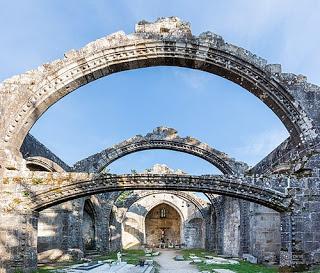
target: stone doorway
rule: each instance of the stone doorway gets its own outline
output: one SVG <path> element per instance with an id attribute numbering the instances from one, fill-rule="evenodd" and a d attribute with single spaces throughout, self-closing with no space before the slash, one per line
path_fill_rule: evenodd
<path id="1" fill-rule="evenodd" d="M 182 225 L 181 221 L 181 217 L 178 211 L 174 208 L 166 203 L 162 203 L 150 210 L 145 219 L 146 243 L 148 246 L 155 247 L 160 247 L 158 246 L 167 247 L 173 247 L 181 244 L 181 229 Z"/>
<path id="2" fill-rule="evenodd" d="M 84 206 L 83 214 L 83 218 L 82 231 L 83 237 L 84 251 L 93 250 L 96 248 L 96 244 L 95 219 L 95 215 L 93 206 L 90 200 L 86 200 Z"/>

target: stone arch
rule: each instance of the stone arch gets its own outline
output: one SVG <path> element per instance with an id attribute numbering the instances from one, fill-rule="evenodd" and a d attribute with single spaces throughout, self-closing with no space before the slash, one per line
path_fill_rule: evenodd
<path id="1" fill-rule="evenodd" d="M 99 175 L 79 173 L 66 173 L 59 176 L 48 177 L 52 184 L 39 189 L 32 193 L 31 201 L 27 203 L 23 202 L 18 206 L 24 206 L 33 210 L 40 211 L 44 209 L 63 202 L 81 197 L 104 192 L 139 189 L 143 190 L 158 189 L 193 191 L 208 193 L 212 193 L 234 197 L 254 202 L 273 209 L 280 212 L 287 211 L 292 207 L 293 200 L 284 193 L 285 187 L 279 189 L 278 180 L 271 184 L 267 177 L 265 182 L 263 178 L 257 179 L 253 177 L 239 178 L 232 176 L 207 175 L 203 176 L 179 175 L 168 174 L 164 175 L 150 174 L 124 175 Z M 26 177 L 26 183 L 33 183 L 32 177 Z M 46 179 L 46 172 L 42 177 L 38 183 L 41 183 L 42 179 Z M 284 179 L 283 185 L 289 181 Z M 13 178 L 8 178 L 8 182 Z"/>
<path id="2" fill-rule="evenodd" d="M 192 203 L 196 206 L 202 215 L 204 215 L 207 209 L 207 208 L 204 202 L 192 194 L 192 193 L 180 191 L 159 190 L 151 190 L 143 191 L 144 190 L 136 192 L 135 190 L 132 195 L 128 197 L 122 207 L 124 207 L 128 210 L 132 205 L 141 199 L 151 195 L 160 194 L 170 194 L 175 195 Z"/>
<path id="3" fill-rule="evenodd" d="M 140 218 L 140 232 L 139 230 L 140 235 L 138 235 L 144 239 L 140 241 L 146 243 L 146 233 L 145 220 L 147 216 L 148 213 L 154 208 L 161 204 L 166 204 L 175 209 L 179 214 L 181 221 L 181 223 L 184 223 L 187 217 L 186 211 L 179 208 L 176 203 L 172 200 L 167 198 L 161 198 L 156 200 L 150 199 L 151 195 L 147 194 L 148 195 L 141 196 L 141 198 L 135 198 L 135 202 L 131 203 L 130 201 L 130 207 L 124 212 L 123 217 L 134 214 L 135 216 L 139 216 Z M 182 224 L 180 227 L 180 234 L 183 234 L 184 227 Z M 146 202 L 143 206 L 138 202 L 142 200 Z M 172 195 L 172 193 L 168 192 L 162 192 L 167 195 Z M 125 223 L 124 218 L 121 223 Z M 160 193 L 154 193 L 154 195 L 157 194 L 162 194 Z M 186 199 L 179 197 L 183 200 L 185 200 Z M 143 223 L 141 223 L 141 222 L 143 218 Z"/>
<path id="4" fill-rule="evenodd" d="M 157 127 L 152 132 L 145 135 L 146 136 L 137 135 L 87 158 L 77 162 L 73 168 L 75 171 L 94 172 L 100 172 L 110 164 L 115 161 L 129 154 L 141 151 L 155 149 L 164 149 L 187 153 L 196 156 L 205 160 L 219 169 L 224 174 L 236 174 L 243 173 L 248 167 L 245 163 L 237 161 L 226 154 L 211 147 L 209 145 L 189 136 L 185 137 L 180 137 L 175 129 L 164 127 Z"/>
<path id="5" fill-rule="evenodd" d="M 143 220 L 143 226 L 141 223 L 141 219 L 145 219 L 148 212 L 154 207 L 162 203 L 167 203 L 171 206 L 175 206 L 179 213 L 181 208 L 176 207 L 177 200 L 166 200 L 171 196 L 176 196 L 182 200 L 186 202 L 185 214 L 187 210 L 188 211 L 187 207 L 189 207 L 187 203 L 192 203 L 197 211 L 196 216 L 206 219 L 208 211 L 208 207 L 202 199 L 195 197 L 192 193 L 179 191 L 157 190 L 151 190 L 149 191 L 134 191 L 131 196 L 127 197 L 126 201 L 121 207 L 127 209 L 123 213 L 122 226 L 123 224 L 123 230 L 127 232 L 131 238 L 131 241 L 127 239 L 122 239 L 124 248 L 128 243 L 128 242 L 137 244 L 145 241 L 145 225 Z M 188 215 L 181 214 L 181 219 L 183 219 L 183 224 L 181 227 L 181 234 L 183 234 L 183 243 L 185 240 L 184 232 L 184 227 L 187 221 L 185 221 L 188 217 Z M 132 207 L 135 205 L 145 198 L 146 198 L 148 206 L 141 207 L 139 203 L 137 207 Z M 138 219 L 140 224 L 136 223 L 139 227 L 133 225 L 129 223 L 131 218 Z M 157 198 L 155 203 L 152 196 Z M 158 195 L 165 195 L 166 197 L 163 196 L 162 198 Z M 129 231 L 130 227 L 132 232 Z M 136 239 L 132 237 L 133 235 Z"/>
<path id="6" fill-rule="evenodd" d="M 166 200 L 162 200 L 153 204 L 144 217 L 145 221 L 144 225 L 145 227 L 145 242 L 147 245 L 156 246 L 159 244 L 159 237 L 161 237 L 162 243 L 170 243 L 179 244 L 183 243 L 183 227 L 184 217 L 182 213 L 178 207 L 172 202 Z M 157 217 L 158 212 L 154 211 L 158 208 L 161 208 L 161 210 L 165 210 L 167 214 L 170 210 L 170 215 L 172 219 L 167 220 L 162 223 L 163 226 L 158 227 L 151 217 Z M 163 234 L 159 234 L 159 230 L 162 230 Z M 166 214 L 164 218 L 168 218 Z M 159 220 L 162 217 L 159 215 Z"/>
<path id="7" fill-rule="evenodd" d="M 52 172 L 65 172 L 65 170 L 63 168 L 53 161 L 47 158 L 39 156 L 32 156 L 34 157 L 30 157 L 26 158 L 26 165 L 29 169 L 34 171 L 36 170 Z"/>
<path id="8" fill-rule="evenodd" d="M 221 76 L 243 87 L 259 98 L 276 114 L 286 127 L 290 135 L 290 139 L 300 149 L 310 148 L 318 142 L 318 129 L 319 125 L 309 112 L 308 106 L 302 106 L 303 97 L 300 93 L 302 83 L 306 83 L 305 78 L 291 74 L 282 74 L 280 65 L 272 65 L 246 50 L 225 42 L 222 37 L 210 32 L 203 33 L 197 37 L 193 36 L 189 24 L 175 17 L 158 19 L 154 24 L 142 21 L 136 25 L 135 33 L 127 35 L 122 32 L 118 32 L 90 43 L 78 51 L 72 50 L 65 54 L 65 58 L 41 66 L 37 69 L 18 76 L 13 77 L 3 82 L 0 87 L 2 106 L 1 130 L 0 135 L 1 158 L 6 168 L 19 168 L 17 161 L 21 158 L 19 149 L 26 135 L 36 121 L 50 106 L 69 93 L 86 84 L 97 79 L 117 72 L 145 67 L 158 66 L 178 66 L 201 70 Z M 302 90 L 318 91 L 319 87 L 305 85 Z M 20 109 L 16 113 L 12 113 L 12 109 Z"/>
<path id="9" fill-rule="evenodd" d="M 146 209 L 147 209 L 145 213 L 144 212 L 143 216 L 146 217 L 150 210 L 151 210 L 160 204 L 164 203 L 172 207 L 177 211 L 180 216 L 183 222 L 184 220 L 185 222 L 185 217 L 181 211 L 176 205 L 177 204 L 173 204 L 175 203 L 167 200 L 160 200 L 162 201 L 158 201 L 150 204 L 149 205 Z"/>

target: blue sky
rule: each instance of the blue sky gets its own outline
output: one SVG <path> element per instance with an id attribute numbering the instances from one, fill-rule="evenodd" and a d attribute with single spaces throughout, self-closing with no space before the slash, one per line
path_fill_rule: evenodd
<path id="1" fill-rule="evenodd" d="M 266 155 L 287 137 L 287 131 L 276 116 L 258 99 L 242 88 L 226 80 L 207 73 L 187 69 L 167 67 L 158 67 L 118 73 L 92 83 L 79 89 L 61 100 L 49 109 L 32 128 L 31 133 L 65 161 L 70 164 L 112 145 L 137 134 L 146 134 L 156 127 L 162 125 L 176 128 L 182 136 L 191 135 L 232 156 L 253 165 Z M 319 73 L 320 56 L 319 49 L 320 1 L 281 0 L 179 1 L 150 1 L 42 0 L 16 1 L 12 0 L 1 2 L 0 19 L 1 36 L 0 51 L 0 80 L 36 67 L 44 63 L 62 57 L 63 53 L 73 48 L 77 49 L 92 41 L 122 29 L 127 33 L 133 32 L 134 24 L 143 19 L 151 21 L 163 16 L 176 16 L 191 22 L 193 33 L 197 34 L 209 30 L 221 35 L 227 41 L 247 49 L 273 63 L 281 63 L 284 71 L 307 75 L 310 82 L 320 84 Z M 146 151 L 127 156 L 109 166 L 113 172 L 127 172 L 133 169 L 142 170 L 156 163 L 164 163 L 173 168 L 179 168 L 195 174 L 218 172 L 212 166 L 200 159 L 187 155 L 169 151 Z"/>

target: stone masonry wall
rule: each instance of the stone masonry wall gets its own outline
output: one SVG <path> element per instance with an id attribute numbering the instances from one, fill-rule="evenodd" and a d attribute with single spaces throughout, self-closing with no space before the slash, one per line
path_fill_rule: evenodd
<path id="1" fill-rule="evenodd" d="M 124 248 L 137 247 L 142 244 L 147 243 L 145 235 L 146 233 L 145 218 L 150 210 L 155 206 L 159 204 L 166 204 L 170 205 L 179 212 L 181 219 L 181 237 L 179 241 L 187 247 L 190 248 L 198 247 L 205 248 L 205 239 L 203 235 L 205 234 L 205 220 L 197 207 L 193 203 L 173 194 L 167 193 L 155 194 L 157 193 L 142 198 L 130 206 L 128 210 L 123 217 L 122 230 L 122 244 Z"/>
<path id="2" fill-rule="evenodd" d="M 107 193 L 105 194 L 100 194 L 86 198 L 82 198 L 67 202 L 43 211 L 39 215 L 38 238 L 38 258 L 42 261 L 50 261 L 54 260 L 58 261 L 69 260 L 76 260 L 82 258 L 85 254 L 85 244 L 84 240 L 85 236 L 83 228 L 85 224 L 84 204 L 87 199 L 91 201 L 94 212 L 89 214 L 93 221 L 94 229 L 89 231 L 95 234 L 94 248 L 102 253 L 107 252 L 109 247 L 109 222 L 110 206 L 108 202 L 111 195 Z"/>
<path id="3" fill-rule="evenodd" d="M 249 231 L 250 239 L 250 253 L 256 257 L 257 257 L 259 262 L 270 263 L 279 263 L 281 237 L 280 236 L 280 214 L 273 210 L 250 202 L 250 233 Z"/>
<path id="4" fill-rule="evenodd" d="M 240 215 L 239 200 L 234 198 L 225 198 L 223 230 L 223 254 L 230 255 L 236 257 L 239 255 L 240 249 Z"/>

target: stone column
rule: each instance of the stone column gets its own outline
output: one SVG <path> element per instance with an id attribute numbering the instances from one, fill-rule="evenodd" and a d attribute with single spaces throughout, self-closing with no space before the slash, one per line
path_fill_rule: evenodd
<path id="1" fill-rule="evenodd" d="M 213 236 L 214 244 L 214 251 L 219 254 L 223 254 L 223 243 L 224 223 L 224 208 L 223 210 L 224 202 L 224 197 L 222 196 L 223 197 L 215 198 L 211 199 L 212 206 L 214 207 L 213 211 L 215 215 L 214 216 L 214 238 Z"/>
<path id="2" fill-rule="evenodd" d="M 216 222 L 215 211 L 212 205 L 209 211 L 205 211 L 206 218 L 203 220 L 205 220 L 206 232 L 205 248 L 209 250 L 214 251 L 216 250 L 216 243 L 214 237 L 215 239 L 216 229 Z"/>
<path id="3" fill-rule="evenodd" d="M 239 200 L 240 212 L 240 242 L 239 257 L 242 257 L 243 254 L 249 253 L 250 232 L 250 226 L 249 211 L 250 203 L 247 201 L 243 200 Z"/>
<path id="4" fill-rule="evenodd" d="M 280 261 L 280 265 L 279 272 L 301 272 L 306 270 L 307 268 L 305 257 L 305 253 L 303 245 L 304 229 L 304 224 L 302 221 L 301 215 L 299 215 L 299 212 L 284 212 L 280 214 L 281 224 L 281 240 Z"/>
<path id="5" fill-rule="evenodd" d="M 65 232 L 65 236 L 64 240 L 65 246 L 64 246 L 67 251 L 67 253 L 71 255 L 74 260 L 78 260 L 84 257 L 84 249 L 82 229 L 83 217 L 83 210 L 84 198 L 75 200 L 71 201 L 64 205 L 69 207 L 67 207 L 68 213 L 67 211 L 65 215 L 66 219 L 65 226 L 66 231 Z"/>
<path id="6" fill-rule="evenodd" d="M 0 217 L 0 272 L 5 273 L 17 271 L 30 272 L 37 269 L 37 235 L 38 213 L 34 212 L 21 213 L 9 212 L 1 212 Z"/>

